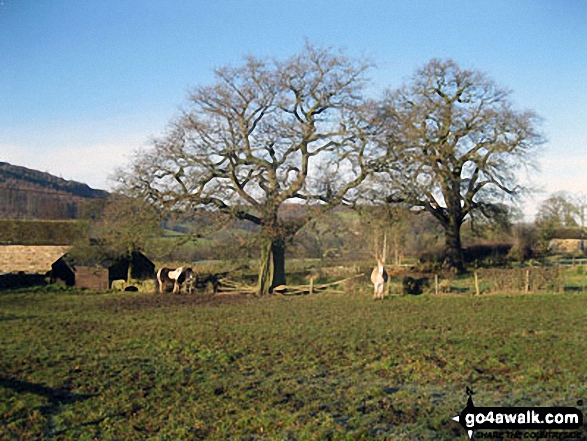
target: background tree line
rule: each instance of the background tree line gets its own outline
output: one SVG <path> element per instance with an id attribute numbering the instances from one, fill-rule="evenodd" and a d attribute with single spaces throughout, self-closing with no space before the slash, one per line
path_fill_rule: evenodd
<path id="1" fill-rule="evenodd" d="M 140 200 L 123 198 L 113 195 L 99 215 L 95 213 L 90 229 L 94 244 L 93 253 L 99 251 L 104 257 L 111 258 L 132 250 L 141 250 L 157 261 L 174 262 L 191 262 L 211 260 L 231 261 L 230 267 L 246 266 L 259 257 L 260 247 L 258 236 L 261 230 L 258 226 L 244 220 L 234 219 L 216 212 L 200 211 L 191 216 L 173 216 L 168 213 L 158 213 L 149 205 Z M 377 245 L 381 246 L 383 235 L 387 235 L 387 263 L 391 266 L 400 264 L 415 265 L 430 262 L 437 271 L 444 258 L 444 239 L 442 227 L 431 214 L 412 210 L 393 204 L 339 206 L 313 219 L 300 229 L 288 245 L 288 256 L 292 258 L 321 260 L 323 265 L 337 265 L 352 262 L 371 262 Z M 575 226 L 566 226 L 556 220 L 560 215 L 544 216 L 544 210 L 550 210 L 553 198 L 564 197 L 568 201 L 579 200 L 574 195 L 556 193 L 546 198 L 540 206 L 534 222 L 524 222 L 519 212 L 511 210 L 504 216 L 491 220 L 469 219 L 463 224 L 462 235 L 464 258 L 470 262 L 487 263 L 521 262 L 529 258 L 540 258 L 546 256 L 550 239 L 581 239 L 585 232 L 575 221 Z M 286 219 L 304 217 L 305 206 L 293 203 L 283 206 L 281 215 Z M 80 256 L 91 255 L 90 250 L 81 249 Z"/>

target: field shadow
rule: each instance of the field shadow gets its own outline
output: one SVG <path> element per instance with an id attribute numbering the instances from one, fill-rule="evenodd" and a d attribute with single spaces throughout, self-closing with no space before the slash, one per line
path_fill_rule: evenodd
<path id="1" fill-rule="evenodd" d="M 63 404 L 70 404 L 85 400 L 93 396 L 92 395 L 84 394 L 76 394 L 67 389 L 59 388 L 53 388 L 36 383 L 10 378 L 0 376 L 0 387 L 10 389 L 18 393 L 30 393 L 44 397 L 50 402 L 50 406 L 57 406 Z"/>
<path id="2" fill-rule="evenodd" d="M 30 393 L 41 396 L 48 400 L 48 403 L 35 408 L 47 419 L 46 435 L 50 438 L 59 436 L 73 429 L 98 425 L 109 418 L 124 417 L 124 413 L 119 413 L 109 414 L 93 420 L 87 421 L 77 425 L 56 430 L 52 422 L 52 418 L 62 411 L 61 406 L 81 402 L 96 396 L 91 394 L 77 394 L 65 388 L 53 388 L 41 384 L 0 376 L 0 387 L 10 389 L 18 393 Z M 31 409 L 23 409 L 4 422 L 6 424 L 22 419 L 26 419 L 28 413 Z"/>
<path id="3" fill-rule="evenodd" d="M 37 318 L 37 316 L 18 316 L 10 315 L 8 316 L 0 316 L 0 322 L 10 321 L 21 320 L 28 320 Z"/>
<path id="4" fill-rule="evenodd" d="M 214 307 L 242 303 L 250 301 L 250 297 L 243 295 L 226 295 L 218 294 L 212 295 L 190 294 L 169 294 L 139 293 L 129 297 L 122 297 L 110 299 L 102 303 L 101 307 L 117 312 L 128 310 L 139 310 L 164 307 L 189 306 L 209 306 Z"/>

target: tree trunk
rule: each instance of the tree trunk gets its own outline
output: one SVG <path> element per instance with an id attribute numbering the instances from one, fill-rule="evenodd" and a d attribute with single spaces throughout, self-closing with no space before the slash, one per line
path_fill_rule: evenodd
<path id="1" fill-rule="evenodd" d="M 274 271 L 274 265 L 272 255 L 272 242 L 269 240 L 263 240 L 261 247 L 261 257 L 259 273 L 258 284 L 258 295 L 264 295 L 269 294 L 271 289 Z"/>
<path id="2" fill-rule="evenodd" d="M 126 254 L 128 254 L 128 258 L 127 277 L 127 283 L 130 284 L 132 279 L 132 269 L 133 253 L 134 252 L 130 251 Z"/>
<path id="3" fill-rule="evenodd" d="M 465 270 L 462 248 L 461 241 L 461 235 L 460 231 L 461 227 L 461 223 L 456 219 L 451 219 L 445 227 L 445 245 L 446 257 L 445 262 L 447 266 L 458 274 L 462 274 Z"/>
<path id="4" fill-rule="evenodd" d="M 261 261 L 258 284 L 258 289 L 259 295 L 265 295 L 270 293 L 275 286 L 285 285 L 286 281 L 285 272 L 285 240 L 282 238 L 275 238 L 273 239 L 264 240 L 261 251 Z"/>
<path id="5" fill-rule="evenodd" d="M 271 284 L 271 288 L 275 288 L 277 286 L 284 285 L 286 284 L 285 263 L 285 240 L 282 238 L 277 238 L 272 241 L 271 248 L 273 267 L 274 270 L 273 275 L 273 279 Z"/>

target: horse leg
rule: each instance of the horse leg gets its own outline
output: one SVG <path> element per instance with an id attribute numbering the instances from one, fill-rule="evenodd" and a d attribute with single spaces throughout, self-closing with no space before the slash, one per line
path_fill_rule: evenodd
<path id="1" fill-rule="evenodd" d="M 385 286 L 381 283 L 377 283 L 375 286 L 375 293 L 374 298 L 377 299 L 383 299 L 383 286 Z"/>

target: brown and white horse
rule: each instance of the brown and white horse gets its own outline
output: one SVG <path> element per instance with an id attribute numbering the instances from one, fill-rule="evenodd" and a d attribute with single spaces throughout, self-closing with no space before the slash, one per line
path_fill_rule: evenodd
<path id="1" fill-rule="evenodd" d="M 174 283 L 173 289 L 173 293 L 176 294 L 180 293 L 182 285 L 186 283 L 189 291 L 195 279 L 194 271 L 191 268 L 182 266 L 174 270 L 169 268 L 161 268 L 157 273 L 157 277 L 159 293 L 163 293 L 165 290 L 164 288 L 170 283 Z"/>

